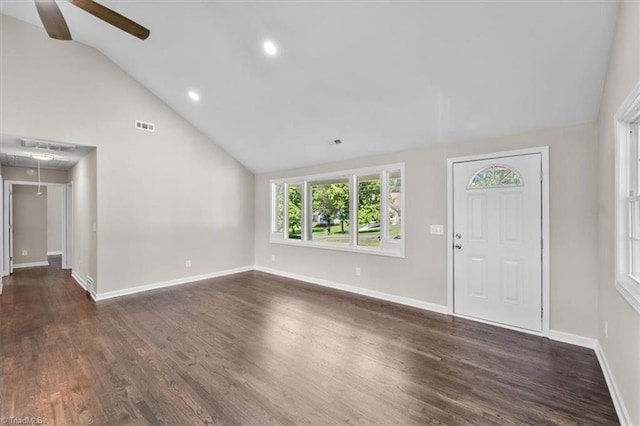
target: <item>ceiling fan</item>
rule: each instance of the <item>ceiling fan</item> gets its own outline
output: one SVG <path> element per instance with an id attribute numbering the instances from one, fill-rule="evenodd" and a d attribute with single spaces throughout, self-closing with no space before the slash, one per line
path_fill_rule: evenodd
<path id="1" fill-rule="evenodd" d="M 138 38 L 143 40 L 147 39 L 150 33 L 148 29 L 116 12 L 92 0 L 67 0 L 72 4 L 116 27 Z M 34 0 L 38 13 L 47 32 L 51 38 L 62 40 L 71 40 L 71 34 L 62 13 L 55 0 Z"/>

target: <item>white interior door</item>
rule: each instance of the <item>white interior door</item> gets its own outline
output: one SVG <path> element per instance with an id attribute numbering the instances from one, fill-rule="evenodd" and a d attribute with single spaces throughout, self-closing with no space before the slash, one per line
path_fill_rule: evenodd
<path id="1" fill-rule="evenodd" d="M 541 154 L 529 154 L 517 156 L 453 163 L 453 217 L 454 313 L 461 315 L 534 331 L 542 331 L 542 211 Z"/>

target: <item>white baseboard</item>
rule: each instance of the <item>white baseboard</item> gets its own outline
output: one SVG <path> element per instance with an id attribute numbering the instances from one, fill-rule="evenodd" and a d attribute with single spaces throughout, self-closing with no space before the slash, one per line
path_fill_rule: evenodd
<path id="1" fill-rule="evenodd" d="M 255 268 L 252 266 L 245 266 L 247 267 L 242 267 L 194 276 L 187 277 L 161 282 L 155 283 L 113 291 L 95 294 L 95 300 L 99 301 L 122 296 L 168 287 L 184 284 L 192 283 L 198 281 L 244 272 L 251 271 Z"/>
<path id="2" fill-rule="evenodd" d="M 549 330 L 549 339 L 556 341 L 567 343 L 595 350 L 596 349 L 597 339 L 559 331 L 555 330 Z"/>
<path id="3" fill-rule="evenodd" d="M 426 302 L 415 299 L 390 294 L 335 282 L 296 274 L 255 265 L 254 269 L 258 271 L 296 280 L 349 292 L 396 303 L 421 309 L 444 314 L 448 314 L 448 308 L 445 306 Z"/>
<path id="4" fill-rule="evenodd" d="M 13 269 L 17 269 L 33 267 L 49 266 L 49 262 L 47 261 L 42 261 L 38 262 L 34 262 L 17 264 L 13 263 Z"/>
<path id="5" fill-rule="evenodd" d="M 596 342 L 595 352 L 599 362 L 608 387 L 619 421 L 622 426 L 632 426 L 633 424 L 616 384 L 602 347 L 601 346 L 599 341 Z"/>
<path id="6" fill-rule="evenodd" d="M 51 251 L 47 252 L 47 255 L 50 256 L 58 255 L 62 255 L 64 253 L 61 251 Z"/>

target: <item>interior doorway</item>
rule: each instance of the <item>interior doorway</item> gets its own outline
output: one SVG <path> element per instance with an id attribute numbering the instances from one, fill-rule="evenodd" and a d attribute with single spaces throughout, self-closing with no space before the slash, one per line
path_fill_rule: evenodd
<path id="1" fill-rule="evenodd" d="M 0 157 L 3 194 L 0 198 L 0 210 L 3 216 L 0 222 L 0 235 L 2 239 L 0 246 L 0 272 L 2 276 L 10 275 L 16 266 L 25 267 L 44 265 L 50 255 L 56 256 L 56 265 L 72 270 L 72 276 L 83 286 L 97 275 L 96 259 L 97 201 L 97 151 L 95 147 L 4 134 L 0 134 Z M 52 220 L 50 224 L 45 223 L 41 214 L 40 225 L 32 225 L 31 228 L 39 228 L 37 244 L 31 242 L 26 246 L 16 246 L 16 226 L 22 217 L 37 212 L 42 213 L 49 209 L 55 210 L 56 214 L 46 215 Z M 16 213 L 16 196 L 31 196 L 23 213 Z M 55 193 L 54 206 L 44 202 L 43 197 L 47 197 L 49 192 Z M 0 294 L 3 285 L 0 281 Z M 54 229 L 59 232 L 50 233 Z"/>
<path id="2" fill-rule="evenodd" d="M 548 188 L 544 178 L 548 164 L 547 149 L 539 149 L 454 159 L 449 160 L 450 308 L 451 314 L 542 335 L 548 334 L 548 243 L 545 251 L 545 236 L 548 232 Z"/>
<path id="3" fill-rule="evenodd" d="M 61 264 L 63 269 L 72 269 L 70 250 L 72 243 L 71 210 L 67 207 L 72 205 L 72 185 L 68 184 L 41 182 L 40 184 L 27 181 L 18 181 L 6 180 L 4 184 L 4 198 L 3 227 L 4 231 L 3 264 L 2 276 L 10 275 L 17 268 L 44 266 L 48 265 L 48 256 L 55 255 L 61 255 L 62 259 Z"/>

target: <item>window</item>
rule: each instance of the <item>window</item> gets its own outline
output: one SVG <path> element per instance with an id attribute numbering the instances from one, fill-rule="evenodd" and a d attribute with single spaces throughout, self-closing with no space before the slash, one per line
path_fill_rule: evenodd
<path id="1" fill-rule="evenodd" d="M 301 245 L 347 251 L 354 251 L 393 256 L 404 256 L 404 245 L 402 237 L 404 224 L 402 216 L 404 199 L 402 182 L 404 166 L 400 164 L 338 173 L 275 180 L 271 181 L 271 242 Z"/>
<path id="2" fill-rule="evenodd" d="M 520 175 L 515 171 L 506 166 L 496 165 L 493 165 L 483 168 L 474 174 L 467 187 L 468 189 L 492 187 L 517 186 L 522 186 L 523 184 Z"/>
<path id="3" fill-rule="evenodd" d="M 357 176 L 358 200 L 358 210 L 357 214 L 358 220 L 358 225 L 357 242 L 358 246 L 373 247 L 379 247 L 381 242 L 381 235 L 380 237 L 381 227 L 380 219 L 381 213 L 381 195 L 380 174 L 373 174 L 375 175 Z"/>
<path id="4" fill-rule="evenodd" d="M 285 185 L 288 189 L 287 218 L 288 230 L 287 234 L 290 239 L 302 239 L 302 217 L 303 213 L 302 196 L 302 185 L 298 184 Z"/>
<path id="5" fill-rule="evenodd" d="M 388 178 L 388 202 L 389 226 L 387 230 L 387 237 L 391 240 L 400 240 L 402 234 L 401 230 L 402 220 L 402 175 L 400 170 L 394 170 L 389 173 Z"/>
<path id="6" fill-rule="evenodd" d="M 627 181 L 626 190 L 627 194 L 625 202 L 626 206 L 625 210 L 628 216 L 627 231 L 627 242 L 629 247 L 628 260 L 628 270 L 629 276 L 640 284 L 640 174 L 639 170 L 640 154 L 640 150 L 638 132 L 639 128 L 638 123 L 633 123 L 629 128 L 628 148 Z"/>
<path id="7" fill-rule="evenodd" d="M 285 213 L 284 204 L 284 184 L 278 184 L 273 186 L 274 193 L 272 195 L 273 199 L 275 200 L 272 207 L 273 208 L 272 215 L 274 218 L 272 225 L 273 227 L 271 233 L 282 233 L 284 230 L 284 217 Z"/>
<path id="8" fill-rule="evenodd" d="M 638 313 L 640 313 L 640 140 L 639 136 L 640 106 L 640 85 L 639 83 L 616 119 L 616 249 L 616 288 Z"/>
<path id="9" fill-rule="evenodd" d="M 332 180 L 328 182 L 311 182 L 309 185 L 311 190 L 312 214 L 310 240 L 317 241 L 326 244 L 338 244 L 349 245 L 349 186 L 347 178 L 337 180 Z"/>

